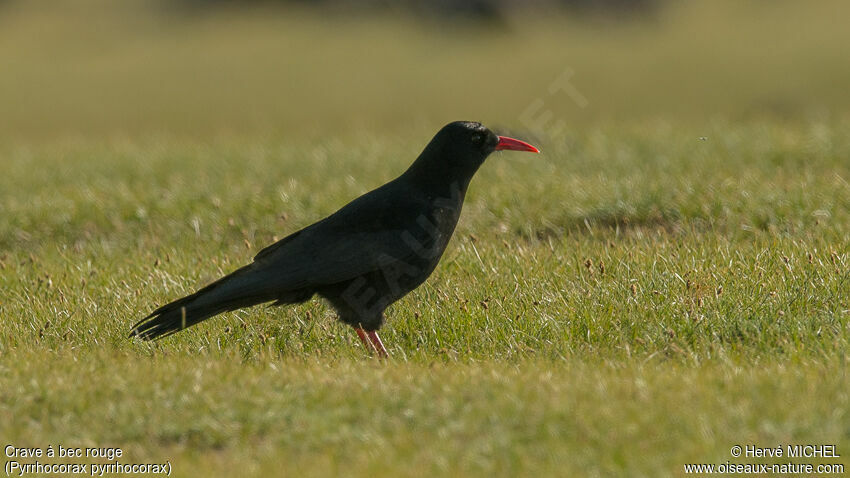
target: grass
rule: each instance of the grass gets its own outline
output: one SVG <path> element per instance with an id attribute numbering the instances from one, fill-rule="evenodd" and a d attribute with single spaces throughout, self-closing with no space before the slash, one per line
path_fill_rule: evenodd
<path id="1" fill-rule="evenodd" d="M 8 319 L 0 327 L 3 418 L 0 432 L 10 443 L 120 446 L 138 463 L 170 459 L 179 477 L 205 470 L 221 473 L 386 474 L 561 474 L 680 474 L 683 463 L 727 460 L 732 444 L 848 443 L 846 353 L 848 341 L 848 230 L 850 226 L 846 128 L 840 124 L 780 125 L 716 125 L 705 140 L 671 129 L 591 130 L 546 146 L 540 158 L 494 154 L 474 181 L 454 243 L 430 282 L 394 306 L 383 334 L 393 358 L 388 364 L 370 361 L 352 333 L 320 301 L 285 309 L 256 308 L 219 317 L 155 345 L 126 340 L 127 328 L 154 305 L 182 295 L 246 261 L 265 243 L 316 219 L 402 170 L 422 139 L 371 139 L 366 145 L 265 143 L 198 144 L 167 140 L 80 143 L 7 150 L 3 205 L 0 314 Z"/>
<path id="2" fill-rule="evenodd" d="M 171 459 L 176 476 L 299 474 L 308 476 L 385 474 L 418 475 L 656 475 L 681 474 L 682 463 L 726 462 L 733 444 L 834 443 L 841 449 L 846 446 L 848 394 L 844 367 L 835 362 L 741 367 L 721 362 L 694 365 L 669 362 L 523 361 L 519 363 L 394 362 L 390 365 L 328 357 L 285 359 L 274 356 L 243 364 L 238 356 L 177 354 L 141 360 L 133 353 L 93 352 L 83 364 L 68 350 L 36 357 L 15 367 L 4 367 L 4 395 L 16 394 L 4 426 L 27 430 L 26 436 L 14 436 L 16 444 L 63 443 L 81 446 L 122 446 L 127 462 L 156 463 Z M 98 383 L 82 387 L 72 377 L 78 374 Z"/>
<path id="3" fill-rule="evenodd" d="M 122 463 L 172 463 L 175 476 L 219 475 L 680 476 L 686 463 L 774 463 L 729 455 L 736 445 L 835 444 L 841 457 L 813 462 L 850 464 L 850 398 L 846 372 L 850 305 L 850 131 L 843 89 L 846 62 L 833 62 L 846 29 L 833 28 L 819 6 L 759 10 L 756 4 L 724 8 L 729 22 L 715 37 L 691 36 L 718 24 L 703 4 L 665 9 L 657 18 L 634 23 L 576 22 L 542 21 L 535 31 L 514 26 L 511 34 L 421 26 L 397 43 L 387 42 L 408 24 L 361 18 L 330 22 L 310 17 L 213 16 L 169 24 L 131 2 L 104 16 L 122 28 L 94 28 L 68 40 L 64 56 L 45 61 L 57 39 L 46 34 L 25 53 L 0 46 L 0 57 L 17 61 L 20 75 L 0 75 L 0 103 L 5 105 L 0 133 L 0 443 L 22 446 L 122 447 Z M 218 317 L 153 345 L 126 339 L 130 325 L 154 308 L 246 263 L 263 246 L 322 217 L 402 171 L 441 124 L 461 117 L 491 119 L 541 147 L 543 155 L 493 154 L 474 180 L 454 239 L 430 281 L 391 308 L 382 336 L 393 358 L 385 363 L 370 359 L 353 334 L 319 300 L 288 308 L 257 307 Z M 589 105 L 548 97 L 547 85 L 565 66 L 542 46 L 576 38 L 563 52 Z M 264 71 L 280 46 L 277 26 L 293 24 L 287 38 L 306 40 L 311 27 L 340 31 L 287 57 L 296 69 Z M 59 21 L 62 15 L 12 3 L 1 35 L 18 40 L 38 22 Z M 754 62 L 753 42 L 797 24 L 814 33 L 797 42 L 777 40 L 786 53 Z M 571 127 L 561 135 L 524 124 L 519 114 L 535 97 Z M 321 51 L 352 68 L 352 80 L 339 87 L 283 79 L 322 77 Z M 500 51 L 481 48 L 493 42 L 516 55 L 528 51 L 525 74 L 487 70 Z M 639 74 L 642 94 L 623 93 L 612 68 Z M 62 90 L 42 89 L 30 79 L 59 71 L 69 72 Z M 401 86 L 427 69 L 440 75 L 409 98 Z M 467 95 L 453 90 L 453 76 L 491 79 Z M 386 84 L 372 84 L 358 75 L 389 59 Z M 426 55 L 433 42 L 450 44 L 463 34 L 468 42 L 454 53 Z M 359 65 L 349 57 L 377 39 L 381 47 Z M 725 78 L 722 91 L 703 98 L 693 92 Z M 806 72 L 773 75 L 798 59 Z M 114 40 L 127 40 L 137 54 L 124 57 Z M 425 105 L 419 116 L 402 124 L 413 103 Z M 70 24 L 88 16 L 72 9 L 63 11 Z M 689 57 L 714 45 L 718 56 Z M 744 29 L 754 10 L 765 21 Z M 376 101 L 385 85 L 392 101 Z M 195 74 L 208 81 L 193 89 Z M 627 38 L 637 49 L 620 51 Z"/>

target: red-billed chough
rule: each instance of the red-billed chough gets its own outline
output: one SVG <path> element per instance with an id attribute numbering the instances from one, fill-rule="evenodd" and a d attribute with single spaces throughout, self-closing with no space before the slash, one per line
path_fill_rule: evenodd
<path id="1" fill-rule="evenodd" d="M 539 151 L 525 142 L 497 135 L 476 122 L 453 122 L 441 129 L 410 167 L 399 177 L 351 202 L 335 213 L 261 250 L 251 263 L 190 295 L 160 307 L 134 326 L 130 334 L 144 339 L 152 339 L 169 335 L 223 312 L 268 302 L 278 305 L 301 303 L 316 295 L 325 298 L 336 310 L 340 320 L 354 327 L 363 344 L 386 357 L 386 351 L 377 333 L 384 321 L 384 309 L 423 283 L 436 267 L 457 224 L 466 192 L 473 175 L 491 153 L 498 150 Z"/>

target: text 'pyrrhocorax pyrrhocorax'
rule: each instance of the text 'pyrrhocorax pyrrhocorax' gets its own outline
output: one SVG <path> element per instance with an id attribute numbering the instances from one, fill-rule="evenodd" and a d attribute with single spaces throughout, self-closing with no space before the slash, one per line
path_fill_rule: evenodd
<path id="1" fill-rule="evenodd" d="M 261 250 L 251 263 L 190 295 L 160 307 L 134 326 L 129 336 L 152 339 L 169 335 L 223 312 L 268 302 L 278 305 L 301 303 L 316 295 L 325 298 L 336 310 L 340 320 L 352 326 L 365 346 L 386 357 L 387 353 L 377 333 L 384 321 L 384 309 L 423 283 L 436 267 L 455 229 L 469 183 L 476 171 L 492 152 L 500 150 L 539 152 L 535 147 L 515 139 L 496 135 L 478 122 L 453 122 L 441 129 L 415 161 L 401 176 L 354 200 L 335 213 Z"/>

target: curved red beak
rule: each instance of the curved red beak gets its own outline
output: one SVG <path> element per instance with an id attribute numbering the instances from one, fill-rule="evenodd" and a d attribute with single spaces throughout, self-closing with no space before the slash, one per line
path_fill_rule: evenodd
<path id="1" fill-rule="evenodd" d="M 495 149 L 496 151 L 503 150 L 509 150 L 524 151 L 536 153 L 540 152 L 537 148 L 523 141 L 508 137 L 503 136 L 499 136 L 499 142 Z"/>

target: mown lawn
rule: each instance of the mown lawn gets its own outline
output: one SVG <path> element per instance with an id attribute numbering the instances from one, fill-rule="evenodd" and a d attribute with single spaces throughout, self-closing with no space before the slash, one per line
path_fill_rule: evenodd
<path id="1" fill-rule="evenodd" d="M 236 138 L 207 142 L 166 138 L 59 141 L 4 148 L 0 226 L 0 354 L 0 438 L 19 446 L 118 446 L 125 450 L 124 462 L 172 462 L 176 476 L 193 476 L 201 470 L 218 474 L 471 475 L 681 475 L 684 463 L 726 462 L 732 445 L 836 444 L 840 453 L 850 449 L 850 425 L 846 351 L 850 313 L 850 180 L 848 124 L 837 121 L 793 124 L 761 121 L 716 124 L 703 131 L 654 124 L 578 130 L 563 138 L 542 140 L 539 157 L 495 153 L 473 182 L 459 229 L 439 268 L 425 285 L 392 307 L 383 335 L 393 357 L 385 363 L 370 359 L 350 330 L 334 322 L 330 309 L 318 301 L 283 309 L 259 307 L 219 317 L 153 345 L 126 339 L 128 328 L 156 305 L 180 296 L 249 260 L 264 245 L 335 210 L 338 206 L 401 172 L 432 134 L 424 129 L 403 137 L 355 136 L 312 142 L 275 138 Z"/>
<path id="2" fill-rule="evenodd" d="M 425 20 L 401 13 L 374 16 L 273 6 L 176 10 L 150 0 L 0 3 L 0 370 L 0 446 L 121 447 L 121 463 L 172 463 L 173 476 L 683 476 L 685 464 L 804 462 L 731 456 L 732 446 L 835 445 L 840 457 L 810 461 L 850 465 L 850 388 L 847 377 L 850 310 L 850 76 L 846 2 L 670 2 L 633 18 L 521 9 L 491 24 Z M 540 146 L 542 155 L 494 154 L 474 179 L 453 241 L 429 282 L 392 307 L 382 335 L 392 359 L 375 361 L 319 300 L 288 308 L 259 307 L 223 315 L 153 345 L 127 339 L 130 326 L 157 306 L 190 292 L 249 261 L 263 246 L 317 220 L 403 171 L 443 123 L 474 119 Z"/>

